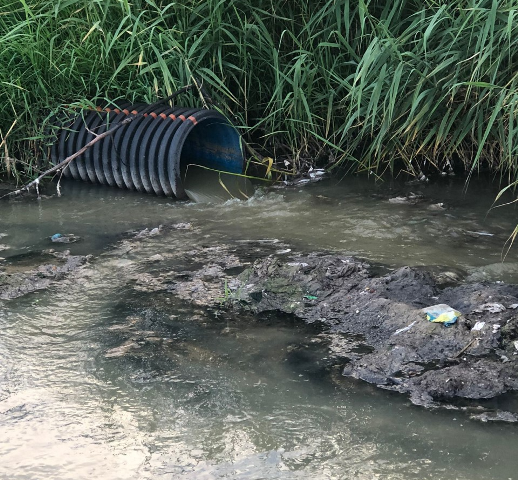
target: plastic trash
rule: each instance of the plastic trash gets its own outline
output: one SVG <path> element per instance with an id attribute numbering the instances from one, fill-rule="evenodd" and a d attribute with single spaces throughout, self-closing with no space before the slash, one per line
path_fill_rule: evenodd
<path id="1" fill-rule="evenodd" d="M 304 297 L 302 298 L 309 300 L 317 300 L 318 298 L 317 296 L 311 295 L 307 294 L 309 295 L 304 295 Z"/>
<path id="2" fill-rule="evenodd" d="M 458 317 L 462 316 L 461 312 L 460 312 L 445 304 L 439 304 L 424 308 L 421 311 L 426 314 L 427 320 L 434 323 L 443 323 L 444 326 L 448 327 L 456 323 Z"/>
<path id="3" fill-rule="evenodd" d="M 81 238 L 80 237 L 73 234 L 64 234 L 56 233 L 50 237 L 51 241 L 55 243 L 73 243 L 79 240 Z"/>
<path id="4" fill-rule="evenodd" d="M 487 322 L 481 321 L 477 321 L 474 326 L 473 325 L 472 331 L 482 331 L 486 323 Z"/>
<path id="5" fill-rule="evenodd" d="M 477 308 L 473 310 L 473 312 L 478 313 L 482 313 L 486 311 L 490 313 L 500 313 L 506 310 L 505 306 L 499 303 L 487 303 L 477 307 Z"/>
<path id="6" fill-rule="evenodd" d="M 393 335 L 397 335 L 406 331 L 410 330 L 417 322 L 418 321 L 415 321 L 413 322 L 407 326 L 399 329 L 394 332 Z"/>

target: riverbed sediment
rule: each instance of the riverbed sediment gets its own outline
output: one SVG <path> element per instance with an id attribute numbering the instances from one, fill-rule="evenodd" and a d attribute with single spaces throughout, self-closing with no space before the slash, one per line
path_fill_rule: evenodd
<path id="1" fill-rule="evenodd" d="M 451 406 L 459 399 L 481 400 L 518 390 L 518 286 L 497 282 L 457 283 L 446 287 L 434 272 L 425 268 L 403 267 L 383 273 L 379 266 L 372 266 L 364 260 L 335 253 L 295 251 L 290 245 L 273 240 L 227 243 L 193 241 L 201 234 L 195 225 L 181 223 L 133 233 L 102 254 L 102 259 L 92 259 L 92 263 L 110 259 L 125 277 L 126 288 L 152 295 L 160 293 L 203 308 L 257 315 L 265 312 L 286 314 L 307 323 L 321 325 L 333 355 L 341 362 L 341 374 L 407 395 L 412 403 L 426 407 Z M 46 252 L 55 262 L 46 261 L 25 271 L 4 273 L 0 281 L 1 298 L 6 300 L 49 287 L 66 278 L 70 281 L 84 268 L 87 258 L 66 253 Z M 428 321 L 421 309 L 436 304 L 447 304 L 461 313 L 456 323 L 449 327 Z M 517 412 L 496 412 L 494 418 L 485 413 L 483 419 L 518 420 Z"/>
<path id="2" fill-rule="evenodd" d="M 216 259 L 176 282 L 172 290 L 183 298 L 201 305 L 213 305 L 222 299 L 229 308 L 255 312 L 279 312 L 292 315 L 307 323 L 321 323 L 332 339 L 331 348 L 334 354 L 344 359 L 343 375 L 354 377 L 386 389 L 408 394 L 412 403 L 429 407 L 451 402 L 458 398 L 485 399 L 518 389 L 518 319 L 516 313 L 518 305 L 518 286 L 501 283 L 469 283 L 444 288 L 438 284 L 436 277 L 423 268 L 402 267 L 383 275 L 375 275 L 368 263 L 351 257 L 324 253 L 288 254 L 282 249 L 256 260 L 239 275 L 233 276 L 224 273 L 226 266 Z M 421 309 L 436 304 L 446 304 L 462 312 L 457 322 L 450 327 L 428 321 Z M 223 281 L 227 292 L 220 292 Z M 228 258 L 219 252 L 219 259 Z"/>

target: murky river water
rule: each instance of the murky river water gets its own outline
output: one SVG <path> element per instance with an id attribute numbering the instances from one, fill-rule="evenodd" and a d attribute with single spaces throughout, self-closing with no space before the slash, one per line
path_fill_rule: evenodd
<path id="1" fill-rule="evenodd" d="M 408 399 L 341 376 L 339 363 L 328 355 L 325 340 L 313 329 L 286 318 L 265 317 L 254 319 L 192 308 L 169 295 L 128 292 L 122 272 L 131 268 L 131 259 L 122 260 L 109 254 L 114 243 L 128 230 L 190 221 L 200 229 L 200 242 L 213 243 L 277 238 L 300 250 L 328 249 L 359 255 L 384 266 L 435 265 L 469 279 L 518 281 L 518 257 L 515 248 L 501 264 L 502 247 L 518 218 L 513 206 L 487 212 L 498 189 L 475 179 L 464 194 L 462 181 L 449 181 L 423 186 L 377 185 L 360 179 L 321 182 L 299 189 L 259 192 L 249 201 L 215 205 L 180 202 L 84 184 L 66 183 L 63 198 L 25 199 L 0 204 L 0 228 L 3 263 L 13 268 L 30 260 L 30 253 L 54 246 L 47 237 L 56 233 L 75 233 L 83 241 L 65 246 L 74 252 L 96 254 L 80 278 L 0 305 L 0 479 L 214 479 L 218 478 L 281 479 L 505 479 L 516 478 L 518 441 L 515 425 L 474 422 L 459 411 L 426 411 L 410 405 Z M 158 237 L 131 258 L 160 252 L 162 242 L 172 249 L 179 240 L 172 237 Z M 411 192 L 422 193 L 426 201 L 413 205 L 391 203 L 387 200 Z M 131 355 L 111 355 L 130 337 L 140 345 Z M 444 201 L 446 210 L 431 206 Z"/>

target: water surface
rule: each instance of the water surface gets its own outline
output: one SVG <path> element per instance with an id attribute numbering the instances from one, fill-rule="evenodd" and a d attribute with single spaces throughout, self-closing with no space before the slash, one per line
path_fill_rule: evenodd
<path id="1" fill-rule="evenodd" d="M 359 255 L 390 268 L 405 265 L 437 265 L 471 278 L 517 281 L 517 256 L 513 249 L 502 265 L 501 249 L 515 222 L 514 207 L 488 211 L 497 189 L 475 179 L 464 195 L 462 182 L 451 181 L 423 186 L 380 185 L 361 179 L 346 179 L 286 190 L 257 191 L 249 202 L 232 201 L 222 204 L 192 204 L 85 184 L 65 183 L 62 198 L 22 199 L 0 205 L 0 243 L 6 247 L 0 254 L 10 266 L 31 262 L 43 248 L 71 249 L 73 253 L 95 253 L 95 257 L 78 278 L 0 305 L 0 479 L 174 479 L 179 478 L 322 479 L 473 479 L 516 478 L 518 440 L 515 425 L 472 422 L 464 412 L 446 410 L 428 411 L 412 406 L 404 397 L 340 376 L 341 360 L 329 356 L 325 335 L 290 318 L 270 316 L 255 318 L 193 307 L 166 293 L 134 292 L 125 280 L 141 259 L 166 250 L 189 249 L 175 231 L 147 239 L 144 248 L 121 257 L 112 254 L 112 246 L 129 231 L 189 221 L 199 229 L 199 242 L 205 244 L 266 239 L 287 242 L 295 250 L 325 249 Z M 414 205 L 393 204 L 387 200 L 410 192 L 423 194 L 427 201 Z M 69 245 L 53 244 L 48 238 L 55 233 L 75 233 L 83 240 Z M 446 203 L 445 211 L 428 208 L 438 202 Z M 120 348 L 130 344 L 134 346 L 121 355 Z"/>

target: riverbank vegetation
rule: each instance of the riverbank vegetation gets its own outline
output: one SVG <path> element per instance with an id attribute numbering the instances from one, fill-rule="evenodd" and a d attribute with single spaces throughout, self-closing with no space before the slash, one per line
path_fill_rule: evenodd
<path id="1" fill-rule="evenodd" d="M 269 0 L 192 0 L 181 2 L 154 0 L 58 0 L 3 0 L 0 12 L 0 154 L 2 172 L 34 174 L 43 162 L 47 134 L 68 106 L 126 100 L 152 103 L 198 78 L 221 109 L 259 151 L 297 170 L 315 162 L 328 166 L 340 164 L 350 170 L 380 173 L 400 165 L 416 175 L 426 168 L 449 169 L 451 164 L 462 165 L 470 172 L 485 167 L 502 173 L 506 184 L 515 180 L 518 170 L 518 0 L 392 1 L 321 0 L 309 2 L 276 2 Z M 195 92 L 179 101 L 185 104 L 203 105 Z"/>

